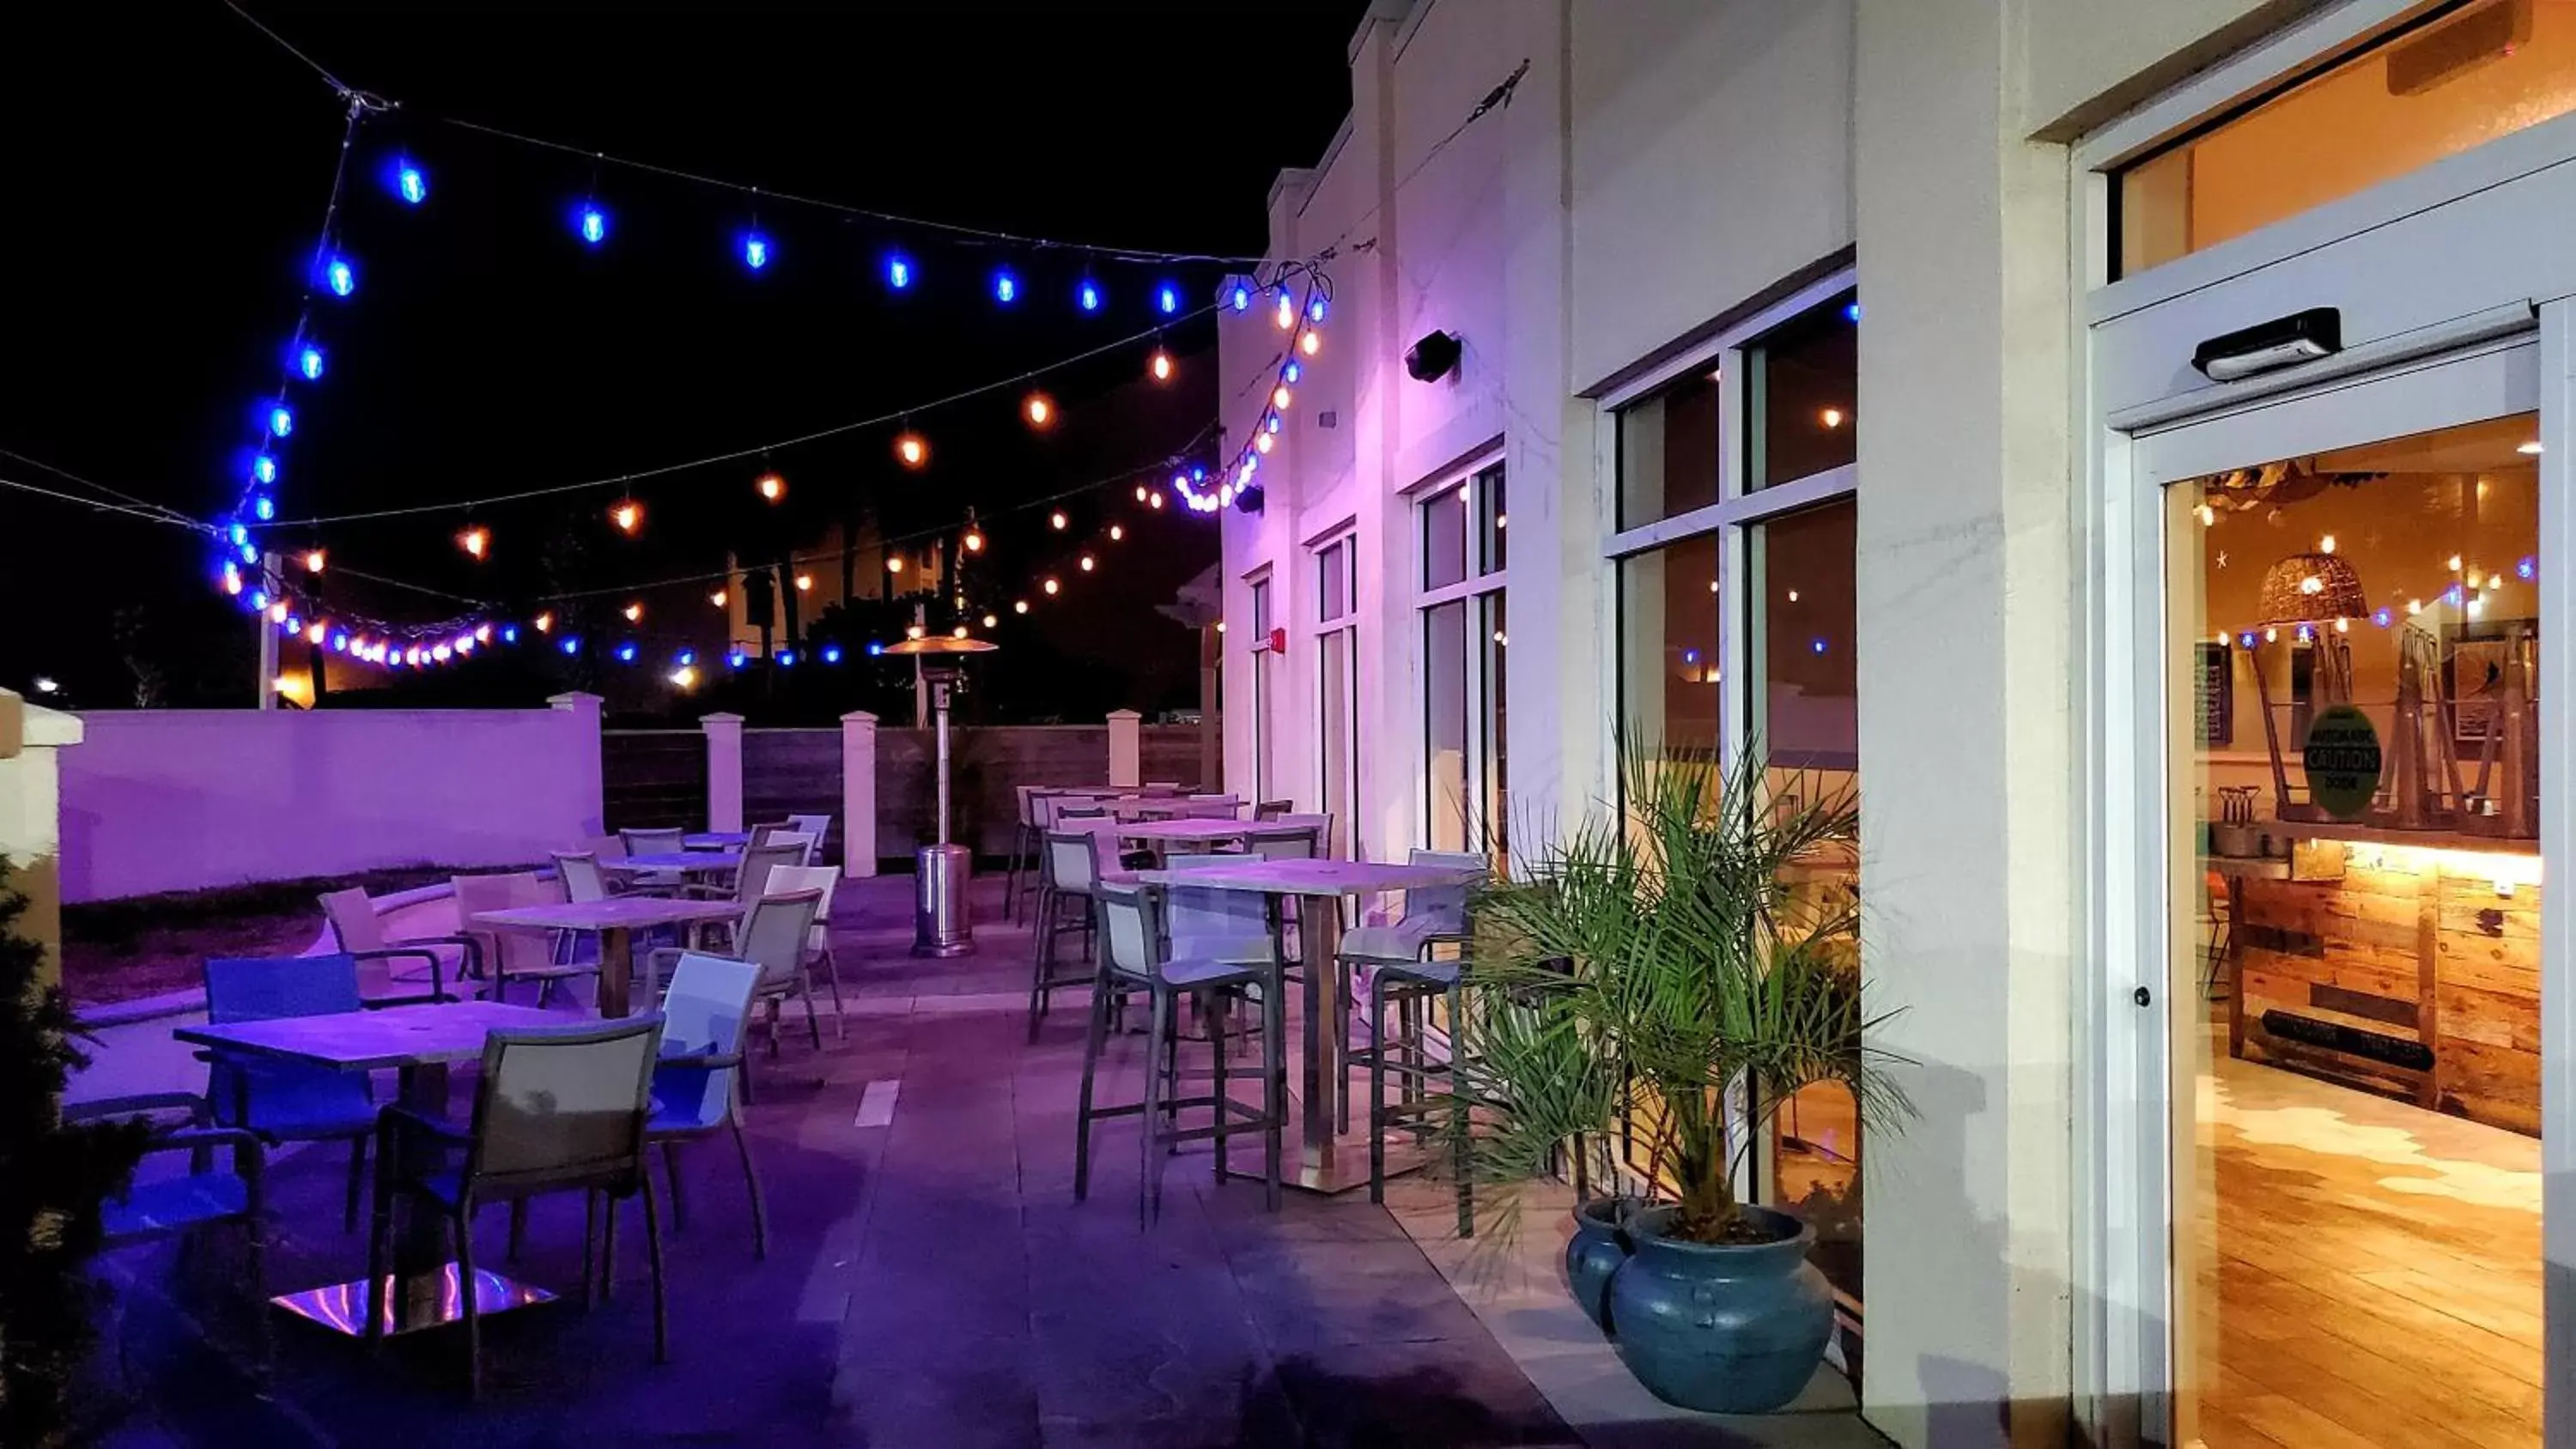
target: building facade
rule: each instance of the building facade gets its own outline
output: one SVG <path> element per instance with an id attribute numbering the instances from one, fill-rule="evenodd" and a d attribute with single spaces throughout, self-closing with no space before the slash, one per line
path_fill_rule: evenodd
<path id="1" fill-rule="evenodd" d="M 2566 1237 L 2567 934 L 2540 887 L 2567 847 L 2564 691 L 2566 605 L 2569 305 L 2576 288 L 2576 6 L 2553 0 L 1805 0 L 1384 0 L 1352 40 L 1353 113 L 1327 154 L 1270 191 L 1272 256 L 1322 265 L 1333 315 L 1262 466 L 1263 508 L 1222 512 L 1228 787 L 1334 812 L 1341 848 L 1380 856 L 1501 836 L 1507 854 L 1614 795 L 1622 740 L 1757 752 L 1780 788 L 1858 788 L 1863 965 L 1919 1120 L 1863 1151 L 1832 1102 L 1768 1151 L 1753 1187 L 1821 1210 L 1865 1413 L 1900 1443 L 2327 1443 L 2576 1443 L 2576 1387 L 2542 1330 L 2576 1308 Z M 1266 382 L 1289 340 L 1259 305 L 1227 319 L 1220 351 L 1228 437 L 1267 426 Z M 2341 1216 L 2281 1185 L 2346 1173 Z"/>

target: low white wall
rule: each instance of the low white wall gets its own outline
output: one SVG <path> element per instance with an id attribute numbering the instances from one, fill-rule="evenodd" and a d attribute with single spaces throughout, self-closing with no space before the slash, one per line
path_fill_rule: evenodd
<path id="1" fill-rule="evenodd" d="M 534 862 L 602 831 L 598 700 L 593 695 L 565 695 L 543 711 L 162 711 L 85 713 L 86 741 L 62 755 L 62 879 L 65 900 L 84 901 L 418 863 L 468 866 Z"/>

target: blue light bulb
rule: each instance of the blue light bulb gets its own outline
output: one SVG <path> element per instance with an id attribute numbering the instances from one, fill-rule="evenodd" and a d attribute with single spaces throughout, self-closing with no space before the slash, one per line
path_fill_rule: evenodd
<path id="1" fill-rule="evenodd" d="M 503 627 L 500 633 L 502 639 L 505 644 L 515 644 L 518 639 L 518 630 L 516 625 L 508 625 Z"/>
<path id="2" fill-rule="evenodd" d="M 246 527 L 235 521 L 230 527 L 229 532 L 230 541 L 237 547 L 244 544 L 248 541 L 248 531 Z"/>
<path id="3" fill-rule="evenodd" d="M 263 453 L 256 456 L 251 469 L 253 478 L 262 485 L 274 484 L 277 472 L 276 463 L 270 455 Z"/>
<path id="4" fill-rule="evenodd" d="M 618 646 L 615 652 L 619 662 L 633 663 L 637 656 L 637 646 L 631 642 L 625 642 Z"/>
<path id="5" fill-rule="evenodd" d="M 264 610 L 268 604 L 268 597 L 263 590 L 255 591 L 249 596 L 251 607 L 255 609 Z"/>
<path id="6" fill-rule="evenodd" d="M 738 650 L 728 654 L 727 659 L 728 668 L 739 669 L 743 667 L 747 661 L 747 656 Z"/>
<path id="7" fill-rule="evenodd" d="M 2383 628 L 2390 626 L 2393 621 L 2393 612 L 2388 608 L 2384 606 L 2373 612 L 2373 622 Z"/>
<path id="8" fill-rule="evenodd" d="M 1008 270 L 995 273 L 993 285 L 994 295 L 998 301 L 1007 304 L 1015 301 L 1017 289 L 1016 280 Z"/>
<path id="9" fill-rule="evenodd" d="M 254 498 L 253 509 L 255 516 L 262 522 L 273 520 L 275 510 L 273 500 L 263 493 Z"/>
<path id="10" fill-rule="evenodd" d="M 1159 286 L 1157 294 L 1157 303 L 1159 311 L 1167 315 L 1176 313 L 1179 303 L 1179 295 L 1175 286 L 1167 282 Z"/>
<path id="11" fill-rule="evenodd" d="M 693 650 L 682 650 L 677 657 L 676 664 L 680 667 L 687 667 L 693 665 L 695 657 Z"/>
<path id="12" fill-rule="evenodd" d="M 843 657 L 843 650 L 836 644 L 825 646 L 821 653 L 822 661 L 828 664 L 839 664 Z"/>
<path id="13" fill-rule="evenodd" d="M 608 219 L 604 211 L 594 204 L 586 204 L 579 212 L 577 218 L 577 233 L 586 244 L 597 246 L 603 242 L 608 230 Z"/>
<path id="14" fill-rule="evenodd" d="M 1190 477 L 1193 482 L 1203 482 L 1205 478 L 1205 471 L 1203 467 L 1194 466 L 1190 471 Z"/>
<path id="15" fill-rule="evenodd" d="M 2517 577 L 2527 581 L 2536 577 L 2536 561 L 2533 557 L 2525 556 L 2518 561 L 2516 568 Z"/>
<path id="16" fill-rule="evenodd" d="M 568 656 L 577 654 L 579 646 L 579 640 L 577 636 L 568 636 L 561 641 L 560 647 L 562 652 Z"/>
<path id="17" fill-rule="evenodd" d="M 1282 426 L 1282 420 L 1278 414 L 1272 412 L 1265 421 L 1265 430 L 1272 434 L 1280 433 Z"/>
<path id="18" fill-rule="evenodd" d="M 868 654 L 873 657 L 881 656 L 883 652 L 883 644 L 872 640 L 867 647 Z"/>
<path id="19" fill-rule="evenodd" d="M 1310 299 L 1307 311 L 1309 322 L 1321 323 L 1325 318 L 1327 309 L 1327 300 L 1319 295 Z"/>
<path id="20" fill-rule="evenodd" d="M 298 372 L 308 380 L 317 380 L 323 375 L 325 368 L 325 355 L 317 346 L 307 345 L 300 350 L 296 363 Z"/>
<path id="21" fill-rule="evenodd" d="M 244 564 L 256 565 L 259 560 L 259 552 L 256 546 L 246 541 L 238 545 L 238 552 Z"/>
<path id="22" fill-rule="evenodd" d="M 1818 655 L 1824 655 L 1828 649 L 1827 641 L 1821 638 L 1812 641 L 1812 652 Z"/>
<path id="23" fill-rule="evenodd" d="M 1232 309 L 1239 313 L 1248 310 L 1251 300 L 1251 295 L 1248 287 L 1239 284 L 1232 289 L 1231 299 Z"/>
<path id="24" fill-rule="evenodd" d="M 1848 304 L 1844 310 L 1847 320 L 1857 324 L 1862 319 L 1862 308 L 1860 303 L 1855 301 Z"/>
<path id="25" fill-rule="evenodd" d="M 1285 365 L 1283 372 L 1283 381 L 1292 384 L 1296 383 L 1302 378 L 1302 367 L 1299 362 L 1292 360 Z"/>
<path id="26" fill-rule="evenodd" d="M 791 649 L 783 649 L 777 652 L 777 663 L 783 667 L 792 667 L 796 661 L 795 652 Z"/>
<path id="27" fill-rule="evenodd" d="M 294 427 L 294 416 L 290 408 L 281 403 L 271 405 L 267 415 L 267 427 L 272 435 L 281 439 L 290 435 Z"/>
<path id="28" fill-rule="evenodd" d="M 886 264 L 886 273 L 889 286 L 896 290 L 905 290 L 911 285 L 912 271 L 909 260 L 900 253 L 889 255 Z"/>
<path id="29" fill-rule="evenodd" d="M 743 243 L 743 258 L 746 266 L 755 271 L 765 268 L 769 261 L 769 245 L 764 237 L 756 231 L 746 234 Z"/>
<path id="30" fill-rule="evenodd" d="M 331 647 L 336 652 L 346 653 L 350 637 L 344 632 L 335 632 L 331 639 Z"/>
<path id="31" fill-rule="evenodd" d="M 406 162 L 399 167 L 396 176 L 396 190 L 401 199 L 408 204 L 417 206 L 425 201 L 428 191 L 425 175 L 417 165 Z"/>
<path id="32" fill-rule="evenodd" d="M 337 296 L 346 297 L 354 293 L 355 275 L 353 264 L 344 258 L 334 257 L 326 264 L 325 277 L 329 289 Z"/>
<path id="33" fill-rule="evenodd" d="M 1078 296 L 1080 307 L 1087 312 L 1097 311 L 1101 303 L 1101 295 L 1097 285 L 1087 280 L 1080 285 Z"/>
<path id="34" fill-rule="evenodd" d="M 2256 635 L 2251 631 L 2247 631 L 2239 635 L 2239 647 L 2250 650 L 2256 645 Z"/>

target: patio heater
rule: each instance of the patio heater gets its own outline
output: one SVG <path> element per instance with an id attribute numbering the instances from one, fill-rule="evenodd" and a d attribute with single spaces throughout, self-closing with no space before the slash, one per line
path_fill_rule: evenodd
<path id="1" fill-rule="evenodd" d="M 916 938 L 911 952 L 916 956 L 950 958 L 972 951 L 972 930 L 967 898 L 973 867 L 972 846 L 951 843 L 951 770 L 950 719 L 952 696 L 963 684 L 963 658 L 994 651 L 999 647 L 985 640 L 943 636 L 908 640 L 886 647 L 886 654 L 915 656 L 931 695 L 935 725 L 935 842 L 916 851 Z"/>

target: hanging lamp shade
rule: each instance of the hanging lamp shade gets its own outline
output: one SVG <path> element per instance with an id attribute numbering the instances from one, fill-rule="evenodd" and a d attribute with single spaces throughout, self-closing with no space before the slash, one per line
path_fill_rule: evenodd
<path id="1" fill-rule="evenodd" d="M 2365 617 L 2371 612 L 2358 573 L 2345 558 L 2334 554 L 2312 552 L 2289 555 L 2270 566 L 2262 581 L 2258 627 L 2322 623 L 2334 620 Z"/>

